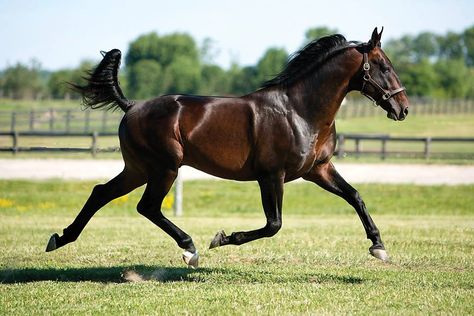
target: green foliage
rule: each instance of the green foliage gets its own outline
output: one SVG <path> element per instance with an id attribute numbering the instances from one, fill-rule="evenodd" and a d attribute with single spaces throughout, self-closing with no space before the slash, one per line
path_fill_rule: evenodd
<path id="1" fill-rule="evenodd" d="M 466 55 L 465 59 L 468 66 L 473 67 L 474 65 L 474 26 L 471 26 L 471 27 L 465 30 L 462 35 L 463 42 L 466 49 Z"/>
<path id="2" fill-rule="evenodd" d="M 145 99 L 163 94 L 174 93 L 225 95 L 243 95 L 253 91 L 282 70 L 288 57 L 287 52 L 281 48 L 268 48 L 256 64 L 243 66 L 235 63 L 228 69 L 224 69 L 213 62 L 219 51 L 212 39 L 206 37 L 200 45 L 187 33 L 175 33 L 160 35 L 155 32 L 151 32 L 138 37 L 130 43 L 125 59 L 126 68 L 119 74 L 122 89 L 130 99 Z M 438 98 L 474 98 L 474 25 L 461 32 L 449 32 L 442 34 L 423 32 L 413 35 L 407 35 L 387 41 L 383 46 L 407 90 L 409 95 Z M 61 69 L 51 73 L 40 69 L 38 63 L 34 63 L 30 66 L 19 64 L 0 71 L 0 97 L 20 99 L 38 99 L 43 98 L 66 99 L 76 99 L 80 97 L 69 89 L 65 82 L 81 83 L 86 70 L 90 70 L 94 64 L 90 62 L 84 62 L 75 69 Z M 337 29 L 320 26 L 308 29 L 304 35 L 303 45 L 324 36 L 337 33 Z"/>
<path id="3" fill-rule="evenodd" d="M 231 91 L 236 95 L 242 95 L 250 93 L 256 89 L 259 85 L 257 78 L 258 74 L 257 73 L 257 68 L 254 66 L 247 66 L 242 68 L 235 64 L 234 64 L 229 71 L 229 74 L 231 78 Z"/>
<path id="4" fill-rule="evenodd" d="M 201 78 L 201 82 L 199 88 L 199 93 L 203 95 L 225 95 L 229 93 L 230 89 L 231 79 L 231 75 L 220 67 L 216 65 L 208 64 L 204 64 L 202 67 Z"/>
<path id="5" fill-rule="evenodd" d="M 460 97 L 458 96 L 466 97 L 471 88 L 474 83 L 474 78 L 469 70 L 465 65 L 464 61 L 460 59 L 448 59 L 446 60 L 441 60 L 434 64 L 434 69 L 438 75 L 440 86 L 440 92 L 444 97 L 453 98 Z"/>
<path id="6" fill-rule="evenodd" d="M 306 44 L 314 40 L 316 40 L 322 37 L 334 34 L 340 32 L 336 29 L 334 29 L 323 26 L 318 26 L 320 27 L 316 27 L 308 29 L 305 33 L 305 39 L 304 44 Z"/>
<path id="7" fill-rule="evenodd" d="M 4 96 L 14 99 L 35 99 L 40 98 L 43 90 L 40 79 L 39 65 L 34 61 L 30 67 L 24 64 L 18 63 L 14 66 L 6 68 L 2 74 L 1 89 Z"/>
<path id="8" fill-rule="evenodd" d="M 49 78 L 47 82 L 47 88 L 48 88 L 50 97 L 57 99 L 79 99 L 81 96 L 77 93 L 73 91 L 70 87 L 68 83 L 84 84 L 84 80 L 83 77 L 85 76 L 86 72 L 92 69 L 95 64 L 91 61 L 82 61 L 78 68 L 72 69 L 62 69 L 52 73 Z"/>
<path id="9" fill-rule="evenodd" d="M 424 32 L 414 36 L 407 35 L 390 41 L 384 46 L 385 50 L 390 57 L 402 81 L 410 95 L 435 97 L 436 98 L 474 98 L 473 88 L 474 78 L 474 26 L 461 33 L 449 32 L 443 36 L 429 32 Z"/>
<path id="10" fill-rule="evenodd" d="M 288 58 L 288 54 L 285 49 L 281 48 L 269 48 L 258 62 L 256 67 L 257 75 L 256 81 L 260 83 L 260 84 L 275 77 L 284 67 L 286 63 Z"/>
<path id="11" fill-rule="evenodd" d="M 166 86 L 165 93 L 180 94 L 180 93 L 187 94 L 191 94 L 196 93 L 199 89 L 201 74 L 201 70 L 199 62 L 186 55 L 176 55 L 166 68 L 164 81 Z"/>
<path id="12" fill-rule="evenodd" d="M 201 65 L 200 61 L 199 50 L 194 40 L 190 35 L 183 33 L 174 33 L 160 37 L 158 34 L 153 32 L 139 37 L 131 43 L 125 59 L 127 65 L 128 93 L 131 98 L 148 98 L 162 94 L 169 93 L 195 93 L 199 90 L 199 86 L 201 77 Z"/>
<path id="13" fill-rule="evenodd" d="M 136 99 L 144 99 L 158 95 L 163 91 L 164 84 L 163 77 L 163 71 L 161 65 L 157 61 L 150 59 L 142 59 L 127 68 L 127 77 L 128 85 L 127 89 L 129 92 L 130 96 Z"/>

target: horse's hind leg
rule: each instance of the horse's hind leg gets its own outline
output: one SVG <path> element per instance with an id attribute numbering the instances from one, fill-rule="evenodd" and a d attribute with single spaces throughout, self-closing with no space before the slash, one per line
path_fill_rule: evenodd
<path id="1" fill-rule="evenodd" d="M 137 206 L 137 209 L 140 214 L 144 216 L 159 227 L 174 239 L 180 248 L 184 249 L 183 258 L 188 265 L 194 268 L 198 267 L 198 262 L 199 256 L 191 237 L 174 224 L 164 216 L 161 210 L 162 202 L 176 178 L 177 174 L 177 170 L 165 170 L 155 171 L 153 175 L 149 178 L 144 194 Z"/>
<path id="2" fill-rule="evenodd" d="M 315 183 L 324 189 L 341 197 L 354 207 L 362 223 L 367 235 L 367 238 L 371 240 L 373 244 L 369 249 L 369 252 L 375 257 L 383 261 L 388 261 L 389 259 L 380 236 L 379 231 L 368 212 L 364 203 L 357 190 L 355 189 L 343 179 L 341 175 L 337 172 L 332 163 L 328 163 L 320 166 L 315 166 L 308 174 L 303 177 L 304 179 Z"/>
<path id="3" fill-rule="evenodd" d="M 145 183 L 145 178 L 140 174 L 125 168 L 120 174 L 105 184 L 99 184 L 94 187 L 90 196 L 73 222 L 73 223 L 63 230 L 63 235 L 53 234 L 50 239 L 46 249 L 47 252 L 54 250 L 76 240 L 93 215 L 102 207 L 112 200 L 128 193 L 139 186 Z"/>

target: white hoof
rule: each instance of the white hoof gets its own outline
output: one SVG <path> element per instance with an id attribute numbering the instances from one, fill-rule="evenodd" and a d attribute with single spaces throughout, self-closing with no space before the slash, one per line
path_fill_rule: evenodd
<path id="1" fill-rule="evenodd" d="M 370 249 L 370 254 L 375 257 L 385 262 L 389 262 L 390 260 L 390 259 L 386 251 L 382 249 Z"/>
<path id="2" fill-rule="evenodd" d="M 199 259 L 199 255 L 197 250 L 195 253 L 194 253 L 187 251 L 186 250 L 183 254 L 183 259 L 186 264 L 190 267 L 194 269 L 195 269 L 198 267 Z"/>

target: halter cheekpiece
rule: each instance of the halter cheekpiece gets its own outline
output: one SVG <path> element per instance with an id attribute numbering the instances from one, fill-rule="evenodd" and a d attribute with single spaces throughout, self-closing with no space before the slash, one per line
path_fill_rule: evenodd
<path id="1" fill-rule="evenodd" d="M 362 87 L 360 91 L 362 95 L 366 96 L 368 98 L 377 106 L 379 105 L 379 102 L 388 100 L 397 94 L 407 89 L 403 86 L 397 89 L 388 91 L 381 87 L 371 76 L 369 71 L 371 67 L 368 58 L 368 53 L 364 51 L 363 56 L 363 65 L 362 67 L 364 72 L 363 79 Z M 365 88 L 368 82 L 377 90 L 381 93 L 381 97 L 376 100 L 365 91 Z"/>

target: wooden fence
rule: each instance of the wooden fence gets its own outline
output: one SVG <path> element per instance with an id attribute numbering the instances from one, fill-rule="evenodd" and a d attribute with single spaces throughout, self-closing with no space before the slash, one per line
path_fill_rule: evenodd
<path id="1" fill-rule="evenodd" d="M 339 158 L 343 158 L 349 155 L 356 157 L 371 155 L 380 157 L 383 160 L 390 156 L 400 158 L 404 157 L 409 158 L 420 158 L 429 159 L 433 157 L 440 158 L 463 159 L 474 159 L 474 137 L 392 137 L 388 135 L 369 135 L 347 134 L 338 134 L 337 139 L 337 146 L 335 154 Z M 463 147 L 463 151 L 447 150 L 433 152 L 432 148 L 435 143 L 459 144 L 468 145 Z M 408 147 L 407 149 L 389 150 L 388 147 L 390 143 L 404 144 L 400 147 L 406 147 L 405 143 L 415 143 L 422 144 L 421 149 Z M 372 144 L 367 150 L 362 147 L 364 141 L 369 142 L 378 142 L 379 146 Z M 347 141 L 353 141 L 353 146 L 351 150 L 347 148 Z"/>
<path id="2" fill-rule="evenodd" d="M 382 159 L 390 157 L 425 158 L 423 159 L 438 158 L 465 159 L 474 159 L 474 138 L 460 137 L 392 137 L 388 135 L 368 135 L 346 134 L 338 134 L 337 140 L 336 156 L 341 159 L 349 155 L 354 157 L 367 156 L 377 156 Z M 85 152 L 90 154 L 95 157 L 98 153 L 109 152 L 117 152 L 121 149 L 115 146 L 113 147 L 99 148 L 98 143 L 99 137 L 112 136 L 116 136 L 117 132 L 91 132 L 85 133 L 71 132 L 67 133 L 61 132 L 23 132 L 16 131 L 12 132 L 0 132 L 0 137 L 11 137 L 11 146 L 0 147 L 0 151 L 6 152 L 10 152 L 14 154 L 21 152 Z M 33 138 L 40 137 L 65 137 L 69 138 L 82 137 L 90 137 L 90 146 L 86 147 L 58 147 L 20 146 L 20 139 L 23 137 Z M 438 143 L 451 144 L 457 144 L 462 151 L 451 150 L 437 151 L 432 150 L 433 145 Z M 398 148 L 394 150 L 389 145 L 394 143 L 398 144 Z M 419 144 L 420 146 L 409 146 L 406 144 Z"/>
<path id="3" fill-rule="evenodd" d="M 81 133 L 75 132 L 63 133 L 65 132 L 21 132 L 16 131 L 12 132 L 0 132 L 0 136 L 10 136 L 12 139 L 12 146 L 0 147 L 0 152 L 11 152 L 15 154 L 19 152 L 77 152 L 88 152 L 95 157 L 100 152 L 116 152 L 120 151 L 120 147 L 115 147 L 99 148 L 97 145 L 99 136 L 117 136 L 117 132 L 106 132 L 102 133 L 96 132 Z M 81 137 L 91 137 L 91 143 L 90 147 L 41 147 L 37 146 L 29 147 L 19 145 L 20 141 L 20 137 L 66 137 L 70 138 Z"/>
<path id="4" fill-rule="evenodd" d="M 113 112 L 103 111 L 51 109 L 47 110 L 13 111 L 14 112 L 0 111 L 0 131 L 6 131 L 51 132 L 56 132 L 75 133 L 82 132 L 86 133 L 94 131 L 100 131 L 101 133 L 116 132 L 120 121 L 124 112 Z"/>
<path id="5" fill-rule="evenodd" d="M 50 109 L 46 110 L 16 111 L 13 112 L 5 111 L 0 111 L 0 131 L 3 131 L 54 132 L 52 131 L 70 133 L 87 132 L 97 131 L 101 133 L 115 132 L 123 115 L 121 111 L 112 112 L 104 111 Z M 474 113 L 474 100 L 433 100 L 410 98 L 411 103 L 409 111 L 409 116 L 418 115 L 437 115 L 444 114 L 449 115 Z M 338 118 L 345 119 L 345 118 L 364 117 L 383 115 L 383 110 L 377 107 L 372 106 L 368 100 L 364 99 L 353 99 L 343 103 L 338 113 Z"/>

